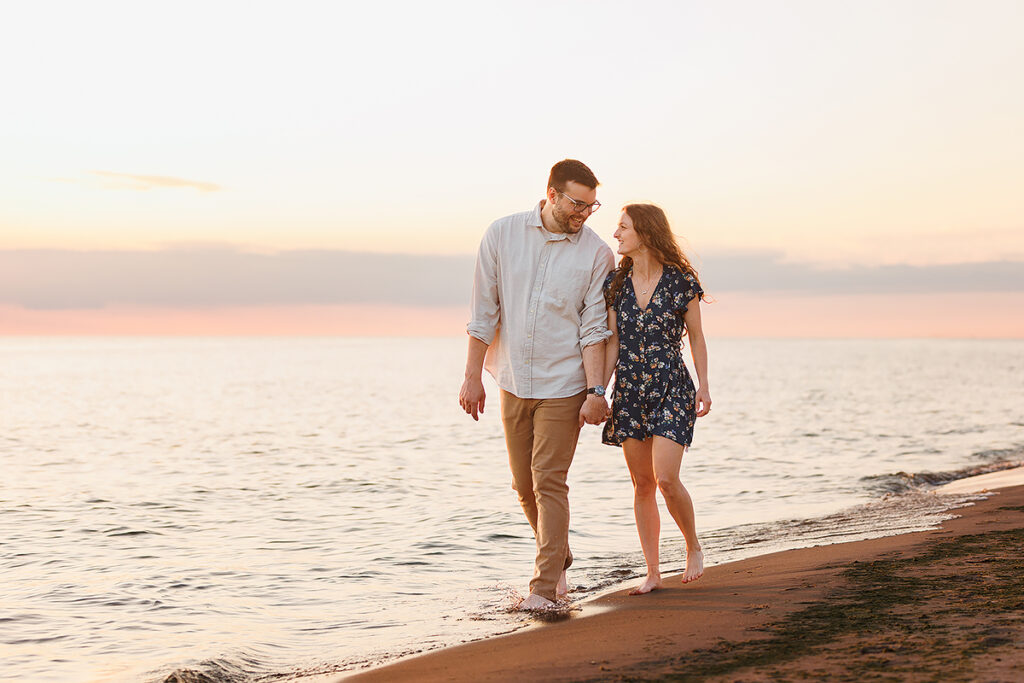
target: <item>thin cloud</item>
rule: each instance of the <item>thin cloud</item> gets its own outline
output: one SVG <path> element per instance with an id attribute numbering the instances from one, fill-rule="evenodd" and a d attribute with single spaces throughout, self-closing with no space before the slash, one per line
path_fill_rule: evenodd
<path id="1" fill-rule="evenodd" d="M 143 191 L 162 187 L 179 188 L 183 187 L 196 189 L 202 192 L 215 192 L 223 190 L 220 185 L 209 182 L 191 180 L 167 176 L 126 174 L 107 171 L 95 170 L 88 173 L 101 178 L 116 181 L 107 187 L 134 189 Z"/>
<path id="2" fill-rule="evenodd" d="M 788 262 L 782 253 L 769 250 L 728 250 L 704 254 L 702 280 L 710 291 L 774 291 L 811 294 L 861 294 L 896 293 L 1024 291 L 1024 261 L 1007 259 L 998 261 L 941 264 L 920 266 L 903 264 L 872 266 L 825 267 L 813 264 Z"/>
<path id="3" fill-rule="evenodd" d="M 248 252 L 236 247 L 204 245 L 149 251 L 0 250 L 0 303 L 28 308 L 62 310 L 100 308 L 113 304 L 165 307 L 269 306 L 317 304 L 379 304 L 432 307 L 468 305 L 474 262 L 473 255 L 452 256 L 366 253 L 332 250 L 292 250 L 269 254 Z M 785 262 L 781 254 L 767 251 L 728 250 L 704 254 L 700 277 L 710 295 L 729 292 L 783 292 L 804 295 L 897 294 L 967 292 L 1024 292 L 1024 261 L 1000 261 L 923 266 L 827 267 Z"/>
<path id="4" fill-rule="evenodd" d="M 122 190 L 147 191 L 158 188 L 191 188 L 205 193 L 222 191 L 223 187 L 215 183 L 165 176 L 128 174 L 97 170 L 85 172 L 82 177 L 50 177 L 44 179 L 49 182 L 80 185 L 92 188 Z"/>
<path id="5" fill-rule="evenodd" d="M 10 303 L 33 309 L 87 309 L 122 304 L 164 307 L 241 306 L 361 303 L 412 306 L 445 306 L 466 304 L 472 281 L 473 257 L 362 253 L 324 250 L 292 250 L 269 255 L 219 247 L 181 248 L 152 251 L 77 251 L 53 249 L 25 250 L 0 250 L 0 303 Z"/>

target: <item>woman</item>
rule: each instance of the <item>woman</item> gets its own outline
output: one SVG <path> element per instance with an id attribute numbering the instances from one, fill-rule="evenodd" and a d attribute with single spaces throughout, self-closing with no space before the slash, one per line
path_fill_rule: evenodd
<path id="1" fill-rule="evenodd" d="M 682 457 L 692 440 L 695 419 L 708 414 L 711 404 L 707 378 L 707 349 L 701 326 L 699 300 L 704 296 L 695 271 L 677 245 L 664 212 L 657 205 L 635 204 L 625 206 L 614 235 L 619 242 L 620 263 L 604 282 L 611 337 L 608 342 L 604 377 L 606 386 L 614 369 L 616 379 L 610 416 L 604 428 L 603 443 L 622 446 L 633 484 L 635 519 L 647 567 L 647 579 L 630 593 L 643 594 L 662 587 L 659 565 L 660 518 L 655 493 L 660 490 L 669 511 L 686 540 L 687 550 L 683 583 L 694 581 L 703 574 L 703 553 L 696 534 L 692 500 L 679 478 Z M 700 388 L 695 388 L 682 357 L 682 339 L 684 332 L 688 337 Z"/>

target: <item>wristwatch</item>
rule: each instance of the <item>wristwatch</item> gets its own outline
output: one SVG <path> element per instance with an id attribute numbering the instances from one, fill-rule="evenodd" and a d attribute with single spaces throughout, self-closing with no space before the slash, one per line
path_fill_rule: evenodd
<path id="1" fill-rule="evenodd" d="M 594 395 L 604 397 L 606 389 L 603 385 L 597 385 L 587 389 L 587 395 Z"/>

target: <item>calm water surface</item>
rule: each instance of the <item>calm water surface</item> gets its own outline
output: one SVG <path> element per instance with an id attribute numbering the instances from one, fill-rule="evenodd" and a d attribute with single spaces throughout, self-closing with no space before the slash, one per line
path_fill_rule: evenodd
<path id="1" fill-rule="evenodd" d="M 338 671 L 524 626 L 529 619 L 507 611 L 515 592 L 524 590 L 532 569 L 533 541 L 511 489 L 493 383 L 485 416 L 475 424 L 456 405 L 464 361 L 464 339 L 3 339 L 0 348 L 0 679 L 49 681 L 161 680 L 173 671 L 190 668 L 220 680 L 242 681 Z M 773 550 L 922 528 L 946 516 L 953 501 L 926 492 L 930 484 L 1024 457 L 1024 341 L 789 341 L 711 340 L 713 415 L 700 421 L 682 474 L 694 500 L 710 564 Z M 575 601 L 636 576 L 643 566 L 633 524 L 630 482 L 619 450 L 600 444 L 598 429 L 586 428 L 570 475 Z M 664 569 L 681 569 L 682 542 L 664 511 Z"/>

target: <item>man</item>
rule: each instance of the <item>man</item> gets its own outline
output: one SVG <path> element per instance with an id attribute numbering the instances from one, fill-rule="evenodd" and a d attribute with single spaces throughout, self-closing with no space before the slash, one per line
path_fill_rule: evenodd
<path id="1" fill-rule="evenodd" d="M 484 363 L 501 390 L 501 411 L 514 487 L 536 538 L 536 562 L 529 595 L 519 607 L 524 610 L 545 609 L 568 592 L 565 571 L 573 561 L 568 542 L 569 517 L 567 475 L 582 424 L 600 424 L 608 411 L 602 381 L 605 339 L 609 336 L 602 286 L 614 263 L 611 250 L 583 221 L 601 205 L 596 200 L 597 178 L 582 162 L 566 159 L 551 168 L 545 199 L 531 210 L 496 220 L 486 232 L 479 248 L 474 281 L 466 374 L 459 398 L 461 407 L 475 419 L 484 411 L 485 393 L 481 378 Z"/>

